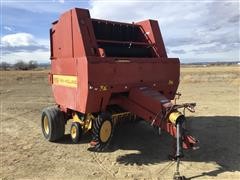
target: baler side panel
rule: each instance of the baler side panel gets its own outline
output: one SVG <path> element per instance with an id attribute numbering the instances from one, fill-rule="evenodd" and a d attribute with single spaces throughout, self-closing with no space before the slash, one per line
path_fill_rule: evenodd
<path id="1" fill-rule="evenodd" d="M 77 80 L 77 87 L 67 87 L 63 85 L 56 84 L 52 84 L 53 93 L 57 103 L 65 108 L 67 108 L 79 111 L 85 113 L 87 108 L 88 90 L 88 65 L 87 56 L 94 56 L 96 52 L 97 47 L 95 38 L 93 33 L 91 21 L 90 16 L 88 10 L 78 9 L 76 8 L 65 13 L 60 17 L 59 21 L 54 23 L 53 26 L 51 35 L 52 43 L 52 48 L 53 54 L 51 66 L 51 75 L 76 76 Z M 93 99 L 90 101 L 94 101 Z"/>
<path id="2" fill-rule="evenodd" d="M 71 15 L 71 11 L 68 11 L 62 15 L 57 23 L 53 25 L 52 33 L 52 37 L 53 43 L 52 41 L 53 52 L 53 56 L 56 58 L 60 58 L 58 57 L 65 58 L 73 57 L 72 48 L 73 50 L 72 41 L 72 28 Z"/>
<path id="3" fill-rule="evenodd" d="M 77 106 L 76 110 L 80 112 L 85 113 L 86 112 L 86 108 L 89 94 L 88 96 L 88 64 L 87 59 L 83 57 L 84 58 L 78 58 L 77 60 L 77 64 L 76 64 L 78 75 L 77 74 L 78 80 L 78 85 L 77 98 L 75 100 L 76 104 L 77 102 Z"/>
<path id="4" fill-rule="evenodd" d="M 149 38 L 150 42 L 149 43 L 153 44 L 156 48 L 157 54 L 160 56 L 158 57 L 163 57 L 167 58 L 167 55 L 164 43 L 160 30 L 159 26 L 157 21 L 153 20 L 147 20 L 145 21 L 138 22 L 135 24 L 141 25 L 142 29 L 143 27 L 144 32 Z"/>
<path id="5" fill-rule="evenodd" d="M 99 110 L 101 98 L 98 95 L 90 93 L 88 87 L 88 78 L 89 80 L 88 73 L 88 65 L 89 67 L 88 61 L 89 57 L 98 55 L 97 54 L 97 46 L 96 41 L 93 30 L 92 24 L 88 10 L 80 9 L 74 9 L 73 11 L 72 9 L 73 18 L 72 16 L 73 26 L 73 35 L 74 53 L 74 57 L 80 57 L 76 59 L 76 63 L 78 80 L 78 86 L 77 97 L 75 100 L 77 104 L 76 110 L 83 113 L 92 112 L 91 110 Z"/>
<path id="6" fill-rule="evenodd" d="M 73 34 L 72 29 L 73 31 L 72 16 L 72 11 L 68 11 L 61 16 L 59 20 L 53 24 L 52 32 L 50 35 L 52 40 L 52 44 L 51 46 L 52 50 L 51 65 L 51 72 L 52 76 L 60 75 L 57 81 L 61 81 L 63 83 L 58 83 L 54 82 L 54 78 L 53 77 L 52 87 L 53 94 L 55 98 L 56 103 L 60 105 L 65 108 L 75 109 L 77 108 L 76 103 L 76 99 L 78 90 L 76 83 L 76 87 L 68 87 L 64 81 L 68 81 L 67 77 L 76 77 L 77 80 L 77 75 L 76 60 L 72 57 L 74 56 L 73 49 Z"/>
<path id="7" fill-rule="evenodd" d="M 56 103 L 65 107 L 73 109 L 76 109 L 76 103 L 77 87 L 69 87 L 62 85 L 56 84 L 55 85 L 53 80 L 52 89 L 53 93 Z M 51 60 L 51 73 L 53 76 L 56 75 L 61 75 L 66 77 L 70 76 L 74 76 L 77 77 L 77 71 L 76 66 L 75 59 L 71 58 L 65 58 L 63 59 L 55 59 Z"/>
<path id="8" fill-rule="evenodd" d="M 71 11 L 67 11 L 69 12 L 64 13 L 59 20 L 59 21 L 54 24 L 53 25 L 51 36 L 52 42 L 52 50 L 53 56 L 51 62 L 51 72 L 52 76 L 57 75 L 61 75 L 62 77 L 77 76 L 76 65 L 75 59 L 73 59 L 73 53 L 72 48 L 73 50 L 72 41 L 72 30 Z M 68 87 L 63 83 L 58 83 L 54 82 L 55 81 L 53 78 L 52 86 L 53 94 L 55 98 L 57 104 L 58 104 L 66 108 L 76 109 L 76 100 L 75 102 L 77 91 L 77 87 Z M 62 81 L 66 80 L 66 79 L 59 77 L 60 78 L 56 81 Z"/>
<path id="9" fill-rule="evenodd" d="M 74 56 L 77 57 L 96 56 L 97 56 L 97 45 L 93 30 L 91 19 L 88 10 L 81 9 L 75 8 L 77 9 L 72 10 L 73 18 L 72 17 L 73 23 L 73 33 L 74 39 L 73 37 L 74 47 Z"/>

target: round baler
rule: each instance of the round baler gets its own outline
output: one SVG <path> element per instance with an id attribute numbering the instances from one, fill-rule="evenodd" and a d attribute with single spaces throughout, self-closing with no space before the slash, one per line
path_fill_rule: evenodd
<path id="1" fill-rule="evenodd" d="M 187 103 L 178 105 L 174 101 L 179 83 L 180 69 L 180 63 L 178 58 L 168 58 L 157 20 L 149 20 L 133 23 L 128 23 L 116 22 L 91 18 L 88 10 L 75 8 L 63 13 L 58 21 L 53 22 L 50 30 L 51 68 L 49 75 L 49 81 L 52 87 L 53 94 L 56 102 L 56 106 L 44 109 L 42 115 L 42 130 L 45 138 L 50 141 L 55 141 L 63 137 L 65 130 L 65 125 L 68 120 L 72 120 L 70 133 L 73 142 L 78 143 L 83 133 L 91 131 L 93 137 L 90 143 L 94 150 L 98 151 L 102 151 L 106 149 L 112 137 L 115 124 L 123 119 L 133 119 L 140 118 L 150 122 L 153 126 L 165 131 L 176 138 L 176 152 L 175 157 L 178 158 L 182 156 L 182 148 L 193 148 L 196 141 L 193 137 L 189 135 L 183 125 L 186 117 L 177 109 L 182 108 L 194 111 L 195 103 Z"/>

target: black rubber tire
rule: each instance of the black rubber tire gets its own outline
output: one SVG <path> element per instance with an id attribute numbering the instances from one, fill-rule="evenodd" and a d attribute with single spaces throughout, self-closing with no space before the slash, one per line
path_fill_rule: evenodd
<path id="1" fill-rule="evenodd" d="M 82 136 L 82 133 L 83 131 L 81 126 L 80 123 L 76 122 L 73 122 L 71 126 L 70 133 L 71 138 L 73 142 L 73 143 L 77 144 L 80 140 Z M 76 137 L 73 137 L 71 132 L 74 127 L 76 128 Z"/>
<path id="2" fill-rule="evenodd" d="M 41 124 L 43 134 L 45 138 L 49 141 L 53 142 L 57 140 L 58 140 L 64 136 L 65 130 L 65 121 L 64 114 L 59 108 L 54 106 L 55 107 L 49 107 L 44 109 L 42 113 Z M 44 128 L 44 118 L 47 117 L 49 128 L 49 133 L 46 133 L 45 129 Z"/>
<path id="3" fill-rule="evenodd" d="M 92 138 L 92 142 L 93 141 L 95 145 L 94 144 L 93 150 L 98 152 L 105 151 L 108 147 L 112 138 L 114 129 L 113 123 L 111 117 L 111 115 L 105 113 L 101 113 L 93 122 L 92 135 L 93 140 Z M 109 121 L 111 125 L 111 132 L 109 137 L 107 141 L 105 142 L 102 141 L 100 137 L 100 131 L 102 126 L 105 121 Z"/>

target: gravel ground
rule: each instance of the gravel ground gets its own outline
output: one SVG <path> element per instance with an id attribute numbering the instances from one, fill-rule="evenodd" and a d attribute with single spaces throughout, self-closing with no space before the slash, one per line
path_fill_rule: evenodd
<path id="1" fill-rule="evenodd" d="M 121 124 L 116 130 L 109 151 L 104 153 L 95 153 L 88 150 L 91 136 L 87 133 L 79 144 L 72 144 L 69 135 L 69 131 L 70 121 L 67 125 L 66 133 L 64 138 L 58 142 L 54 143 L 47 142 L 43 137 L 41 131 L 40 122 L 41 112 L 43 108 L 54 104 L 54 100 L 52 96 L 51 90 L 47 82 L 47 71 L 29 71 L 25 72 L 13 71 L 0 72 L 0 98 L 1 102 L 0 113 L 0 154 L 1 162 L 0 175 L 1 179 L 171 179 L 175 169 L 175 163 L 167 159 L 167 155 L 172 151 L 172 145 L 173 141 L 170 136 L 164 133 L 159 136 L 150 125 L 144 122 L 132 123 L 129 122 Z M 179 89 L 183 95 L 180 102 L 197 102 L 197 112 L 193 114 L 188 113 L 188 126 L 193 134 L 200 140 L 200 150 L 186 152 L 180 167 L 181 172 L 189 179 L 240 179 L 240 135 L 239 82 L 239 67 L 209 67 L 205 68 L 193 67 L 182 67 L 181 82 Z"/>

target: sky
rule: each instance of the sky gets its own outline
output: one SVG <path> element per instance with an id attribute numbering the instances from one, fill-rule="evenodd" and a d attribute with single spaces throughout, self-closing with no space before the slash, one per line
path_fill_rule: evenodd
<path id="1" fill-rule="evenodd" d="M 169 57 L 179 57 L 182 63 L 194 62 L 231 61 L 240 61 L 240 37 L 239 33 L 240 27 L 240 4 L 239 0 L 150 0 L 70 0 L 1 0 L 1 33 L 0 38 L 1 56 L 1 60 L 10 63 L 14 63 L 20 60 L 26 61 L 35 60 L 41 63 L 49 62 L 50 53 L 49 52 L 49 30 L 53 21 L 57 20 L 62 13 L 74 7 L 89 9 L 92 18 L 104 19 L 116 21 L 129 22 L 135 22 L 150 19 L 154 19 L 158 21 L 167 51 Z"/>

